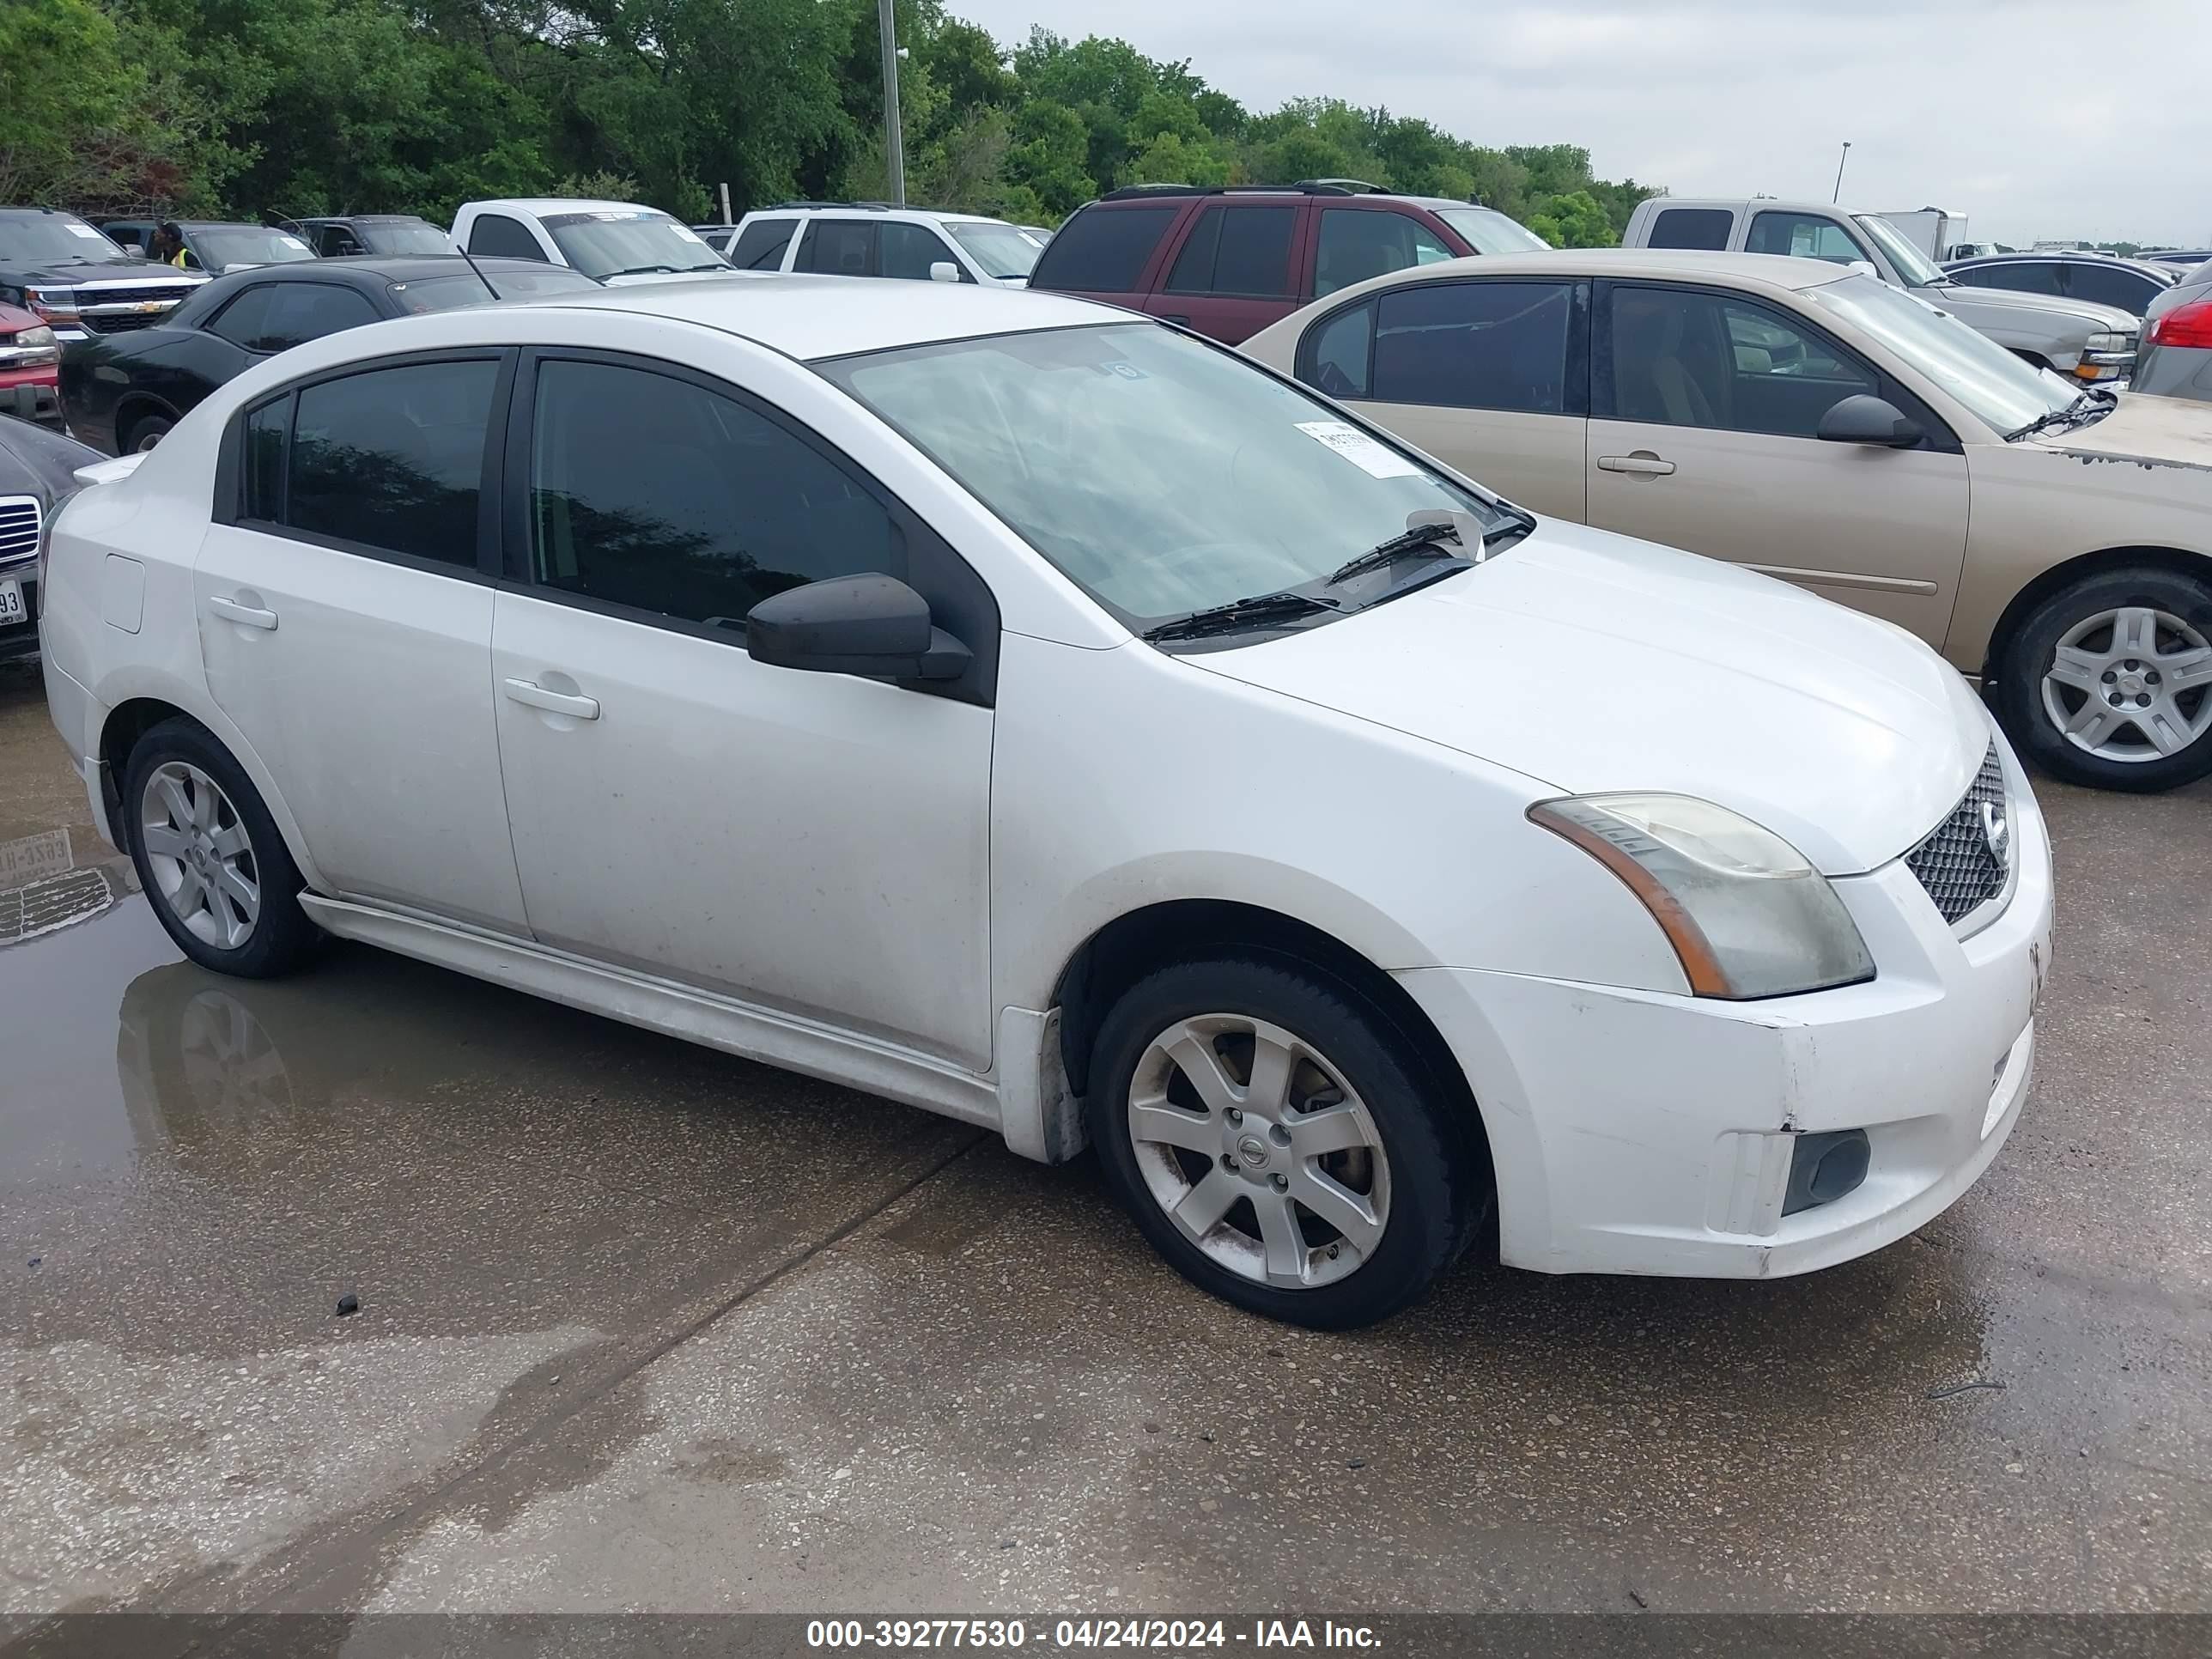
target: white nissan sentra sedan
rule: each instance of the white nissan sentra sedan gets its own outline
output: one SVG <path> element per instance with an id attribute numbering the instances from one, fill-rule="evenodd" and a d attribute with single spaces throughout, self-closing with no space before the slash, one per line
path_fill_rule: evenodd
<path id="1" fill-rule="evenodd" d="M 1493 1223 L 1504 1263 L 1543 1271 L 1768 1277 L 1824 1267 L 1898 1239 L 1945 1209 L 1990 1163 L 2027 1095 L 2053 901 L 2045 830 L 2015 758 L 1955 672 L 1903 631 L 1729 566 L 1520 512 L 1274 373 L 1157 323 L 1060 297 L 960 286 L 791 280 L 660 285 L 380 323 L 288 350 L 223 386 L 145 456 L 109 464 L 52 522 L 43 588 L 47 696 L 105 832 L 134 858 L 160 920 L 193 960 L 240 975 L 299 969 L 325 934 L 361 941 L 988 1127 L 1048 1163 L 1092 1145 L 1143 1234 L 1197 1285 L 1253 1310 L 1322 1327 L 1356 1326 L 1407 1304 Z"/>

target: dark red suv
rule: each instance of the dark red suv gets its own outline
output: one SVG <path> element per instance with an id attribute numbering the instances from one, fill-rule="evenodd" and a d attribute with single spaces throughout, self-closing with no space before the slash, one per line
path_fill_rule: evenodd
<path id="1" fill-rule="evenodd" d="M 1515 221 L 1492 210 L 1452 199 L 1388 194 L 1354 181 L 1310 180 L 1287 186 L 1135 185 L 1115 191 L 1079 210 L 1055 233 L 1030 276 L 1030 287 L 1113 302 L 1180 323 L 1232 346 L 1319 296 L 1392 270 L 1468 255 L 1541 250 L 1547 245 Z"/>

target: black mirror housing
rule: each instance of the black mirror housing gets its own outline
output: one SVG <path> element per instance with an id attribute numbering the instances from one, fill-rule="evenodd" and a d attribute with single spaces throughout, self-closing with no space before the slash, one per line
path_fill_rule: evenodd
<path id="1" fill-rule="evenodd" d="M 888 575 L 866 574 L 816 581 L 779 592 L 755 605 L 745 620 L 748 653 L 763 664 L 805 671 L 899 679 L 936 681 L 957 679 L 968 666 L 971 654 L 962 642 L 933 626 L 927 602 L 907 584 Z"/>
<path id="2" fill-rule="evenodd" d="M 1921 427 L 1886 399 L 1869 394 L 1854 394 L 1838 402 L 1823 415 L 1815 433 L 1820 441 L 1906 448 L 1920 443 L 1923 434 Z"/>

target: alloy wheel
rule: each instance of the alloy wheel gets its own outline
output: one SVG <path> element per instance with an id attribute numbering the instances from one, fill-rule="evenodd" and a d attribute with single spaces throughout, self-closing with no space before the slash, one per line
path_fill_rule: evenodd
<path id="1" fill-rule="evenodd" d="M 180 925 L 199 939 L 218 950 L 239 950 L 251 939 L 261 910 L 261 883 L 249 836 L 233 803 L 207 773 L 188 762 L 174 760 L 163 763 L 149 775 L 141 800 L 140 829 L 142 842 L 160 899 Z"/>
<path id="2" fill-rule="evenodd" d="M 1389 1221 L 1389 1163 L 1372 1115 L 1338 1068 L 1293 1033 L 1267 1022 L 1240 1015 L 1213 1013 L 1181 1019 L 1153 1036 L 1133 1073 L 1126 1118 L 1139 1173 L 1152 1197 L 1184 1237 L 1219 1266 L 1255 1282 L 1287 1289 L 1308 1289 L 1340 1280 L 1372 1259 Z"/>
<path id="3" fill-rule="evenodd" d="M 2060 638 L 2041 687 L 2044 711 L 2056 730 L 2074 745 L 2104 760 L 2130 763 L 2155 761 L 2181 753 L 2212 730 L 2212 644 L 2196 626 L 2160 608 L 2132 605 L 2098 611 L 2071 626 Z"/>

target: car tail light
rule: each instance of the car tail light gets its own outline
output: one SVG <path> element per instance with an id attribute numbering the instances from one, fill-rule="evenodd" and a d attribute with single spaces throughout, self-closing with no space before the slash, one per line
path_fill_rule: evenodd
<path id="1" fill-rule="evenodd" d="M 2182 305 L 2154 319 L 2150 326 L 2146 343 L 2153 345 L 2212 349 L 2212 298 Z"/>

